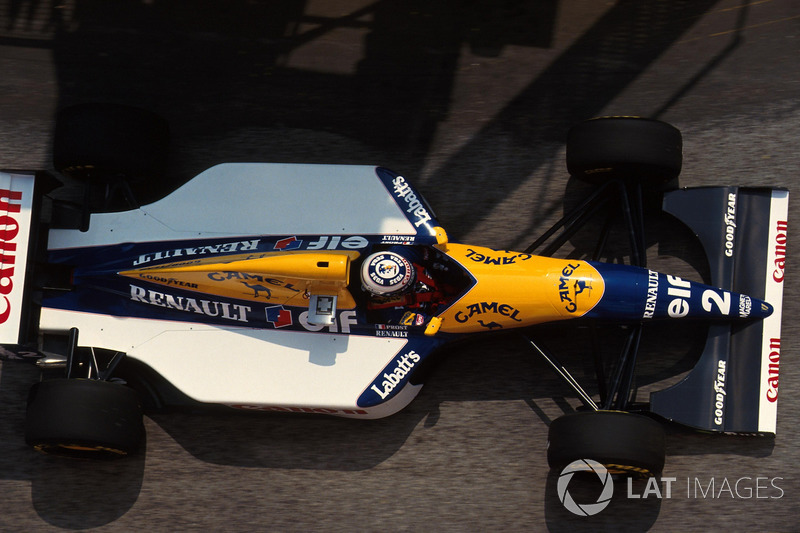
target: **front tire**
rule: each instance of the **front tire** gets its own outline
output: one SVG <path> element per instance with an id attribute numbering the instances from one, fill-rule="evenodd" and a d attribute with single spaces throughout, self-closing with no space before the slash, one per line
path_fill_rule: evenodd
<path id="1" fill-rule="evenodd" d="M 30 391 L 26 416 L 26 442 L 41 452 L 64 456 L 97 458 L 125 456 L 137 450 L 144 437 L 143 417 L 138 395 L 134 390 L 119 384 L 102 381 L 82 379 L 54 379 L 40 382 L 34 385 Z"/>
<path id="2" fill-rule="evenodd" d="M 654 185 L 664 184 L 678 178 L 682 167 L 682 136 L 678 129 L 664 122 L 636 117 L 605 117 L 586 121 L 573 127 L 568 133 L 566 161 L 569 174 L 580 179 L 596 183 L 612 179 L 633 180 Z"/>
<path id="3" fill-rule="evenodd" d="M 560 471 L 575 460 L 592 459 L 600 463 L 612 474 L 626 474 L 642 477 L 657 476 L 662 472 L 665 461 L 665 433 L 663 428 L 658 422 L 641 415 L 618 411 L 592 411 L 569 414 L 555 420 L 550 424 L 548 440 L 548 463 L 552 469 Z"/>

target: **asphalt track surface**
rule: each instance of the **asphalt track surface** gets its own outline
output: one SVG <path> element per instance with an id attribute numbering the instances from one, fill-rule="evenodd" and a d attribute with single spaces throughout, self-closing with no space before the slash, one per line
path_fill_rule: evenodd
<path id="1" fill-rule="evenodd" d="M 412 178 L 434 207 L 452 239 L 499 248 L 523 248 L 562 213 L 576 187 L 564 169 L 564 143 L 569 125 L 599 115 L 638 115 L 670 121 L 685 134 L 683 186 L 725 184 L 797 187 L 800 159 L 800 3 L 796 0 L 576 1 L 268 1 L 154 0 L 138 2 L 0 0 L 0 168 L 48 169 L 55 110 L 69 104 L 98 100 L 138 105 L 162 113 L 172 124 L 171 177 L 184 180 L 216 162 L 254 161 L 382 164 Z M 545 458 L 547 423 L 578 404 L 547 368 L 512 338 L 498 337 L 449 352 L 412 406 L 391 418 L 369 422 L 312 417 L 228 414 L 202 410 L 157 412 L 146 417 L 147 449 L 136 457 L 110 463 L 72 462 L 38 455 L 23 445 L 24 398 L 37 373 L 33 368 L 7 363 L 0 368 L 0 530 L 303 531 L 598 531 L 796 531 L 800 499 L 798 317 L 797 247 L 790 236 L 783 327 L 778 436 L 774 439 L 697 435 L 670 428 L 665 476 L 674 478 L 669 499 L 662 480 L 659 499 L 645 484 L 617 485 L 610 506 L 592 518 L 573 516 L 561 504 Z M 592 371 L 585 354 L 576 349 L 564 356 L 581 380 Z M 676 329 L 671 338 L 689 344 L 677 361 L 690 357 L 697 331 Z M 678 245 L 648 249 L 655 261 L 672 251 L 684 267 L 687 250 Z M 659 366 L 661 345 L 650 343 L 652 375 L 661 378 L 672 363 Z M 792 228 L 800 196 L 793 190 L 789 223 Z M 303 208 L 302 190 L 291 201 Z"/>

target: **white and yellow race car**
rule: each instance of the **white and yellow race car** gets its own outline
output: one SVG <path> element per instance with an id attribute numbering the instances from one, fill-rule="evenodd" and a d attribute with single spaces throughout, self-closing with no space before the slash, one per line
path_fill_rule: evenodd
<path id="1" fill-rule="evenodd" d="M 442 345 L 487 332 L 518 330 L 577 394 L 587 409 L 556 420 L 550 427 L 549 461 L 554 468 L 588 456 L 616 471 L 647 475 L 659 474 L 665 461 L 661 419 L 720 433 L 773 434 L 776 428 L 782 288 L 786 247 L 788 193 L 784 189 L 723 187 L 670 190 L 681 168 L 681 133 L 659 121 L 625 117 L 597 119 L 576 126 L 569 135 L 567 161 L 570 174 L 596 184 L 590 195 L 527 250 L 509 251 L 451 242 L 427 203 L 406 177 L 381 167 L 365 166 L 241 163 L 217 165 L 143 206 L 135 192 L 160 172 L 166 145 L 166 125 L 145 111 L 109 105 L 82 105 L 61 112 L 55 140 L 55 168 L 84 186 L 83 202 L 68 202 L 50 194 L 55 180 L 45 172 L 0 172 L 0 249 L 0 337 L 3 358 L 33 361 L 43 370 L 43 380 L 32 386 L 25 439 L 38 450 L 69 455 L 123 455 L 135 450 L 143 438 L 142 403 L 161 405 L 171 397 L 158 389 L 164 382 L 190 400 L 250 410 L 313 413 L 365 418 L 386 417 L 405 407 L 420 392 L 424 367 Z M 631 391 L 639 339 L 651 321 L 696 319 L 709 322 L 708 343 L 694 370 L 674 386 L 652 394 L 648 406 L 632 409 Z M 621 324 L 628 341 L 598 394 L 589 394 L 552 354 L 537 342 L 535 325 L 564 323 Z M 705 284 L 653 270 L 645 264 L 644 199 L 661 194 L 661 209 L 683 221 L 698 238 L 708 257 L 711 280 Z M 556 257 L 563 244 L 602 207 L 619 213 L 630 240 L 630 265 L 598 261 L 606 231 L 593 254 Z"/>

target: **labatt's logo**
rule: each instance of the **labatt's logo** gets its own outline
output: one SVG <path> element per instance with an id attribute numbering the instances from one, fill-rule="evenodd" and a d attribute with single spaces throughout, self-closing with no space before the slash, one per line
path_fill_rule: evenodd
<path id="1" fill-rule="evenodd" d="M 0 218 L 0 243 L 0 296 L 4 302 L 0 316 L 0 324 L 4 323 L 10 318 L 11 306 L 8 296 L 13 291 L 13 281 L 15 270 L 14 266 L 16 261 L 15 254 L 17 247 L 15 240 L 19 232 L 20 226 L 16 219 L 10 214 L 21 212 L 21 206 L 18 202 L 22 201 L 22 192 L 5 189 L 0 189 L 0 212 L 4 213 Z"/>
<path id="2" fill-rule="evenodd" d="M 419 227 L 423 224 L 429 222 L 432 218 L 430 214 L 426 209 L 421 201 L 412 190 L 410 185 L 403 176 L 396 176 L 392 182 L 394 186 L 394 193 L 398 198 L 403 199 L 407 206 L 406 213 L 410 214 L 416 219 L 414 222 L 415 227 Z"/>
<path id="3" fill-rule="evenodd" d="M 413 350 L 411 350 L 394 361 L 395 365 L 394 369 L 390 372 L 384 372 L 382 376 L 382 380 L 380 384 L 373 384 L 370 388 L 382 398 L 380 399 L 386 399 L 404 379 L 421 359 L 421 356 Z"/>

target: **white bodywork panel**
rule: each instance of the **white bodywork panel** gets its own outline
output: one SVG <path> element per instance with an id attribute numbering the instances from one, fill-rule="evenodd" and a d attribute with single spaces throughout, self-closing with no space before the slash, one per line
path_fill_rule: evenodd
<path id="1" fill-rule="evenodd" d="M 322 234 L 340 234 L 359 235 L 392 234 L 412 235 L 418 233 L 376 174 L 374 166 L 258 163 L 226 163 L 209 168 L 163 199 L 134 210 L 117 213 L 92 213 L 89 231 L 52 230 L 49 239 L 49 249 L 58 249 L 104 245 L 126 242 L 144 242 L 226 236 Z"/>
<path id="2" fill-rule="evenodd" d="M 373 418 L 388 415 L 405 406 L 416 394 L 418 387 L 410 386 L 414 394 L 398 394 L 396 408 L 382 404 L 371 410 L 358 407 L 356 402 L 363 391 L 392 361 L 408 342 L 404 339 L 278 331 L 252 328 L 220 327 L 193 323 L 118 317 L 46 308 L 41 325 L 42 329 L 62 331 L 75 326 L 80 330 L 80 345 L 102 347 L 126 352 L 128 356 L 147 364 L 182 392 L 197 401 L 233 405 L 256 409 L 262 406 L 297 406 L 362 411 L 358 417 Z"/>

